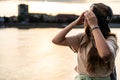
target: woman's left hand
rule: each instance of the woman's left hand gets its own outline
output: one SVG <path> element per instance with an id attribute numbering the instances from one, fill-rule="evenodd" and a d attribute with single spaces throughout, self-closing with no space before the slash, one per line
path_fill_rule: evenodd
<path id="1" fill-rule="evenodd" d="M 98 26 L 98 22 L 96 17 L 94 13 L 93 14 L 92 10 L 89 10 L 85 12 L 84 15 L 87 21 L 88 25 L 92 28 L 96 26 Z"/>
<path id="2" fill-rule="evenodd" d="M 84 23 L 84 12 L 74 21 L 76 24 L 76 25 L 80 25 Z"/>

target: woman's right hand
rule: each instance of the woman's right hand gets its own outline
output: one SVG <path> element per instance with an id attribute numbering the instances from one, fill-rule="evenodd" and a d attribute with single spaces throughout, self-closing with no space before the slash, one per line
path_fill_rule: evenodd
<path id="1" fill-rule="evenodd" d="M 80 25 L 84 23 L 84 13 L 86 12 L 84 12 L 74 21 L 76 25 Z"/>
<path id="2" fill-rule="evenodd" d="M 93 12 L 92 10 L 87 10 L 89 11 L 86 11 L 84 15 L 90 27 L 92 28 L 96 26 L 98 26 L 98 21 L 96 16 Z"/>

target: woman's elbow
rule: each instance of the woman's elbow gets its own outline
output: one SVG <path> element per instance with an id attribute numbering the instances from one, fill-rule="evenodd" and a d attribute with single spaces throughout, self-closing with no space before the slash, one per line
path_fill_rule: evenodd
<path id="1" fill-rule="evenodd" d="M 68 46 L 68 44 L 66 40 L 67 39 L 60 40 L 54 39 L 51 41 L 55 44 L 64 46 Z"/>
<path id="2" fill-rule="evenodd" d="M 54 39 L 52 39 L 52 43 L 57 44 L 58 42 Z"/>
<path id="3" fill-rule="evenodd" d="M 56 44 L 60 44 L 60 41 L 55 39 L 52 39 L 52 43 Z"/>
<path id="4" fill-rule="evenodd" d="M 111 51 L 109 52 L 103 52 L 103 56 L 102 54 L 101 57 L 104 61 L 108 61 L 111 57 L 112 56 L 112 52 Z"/>

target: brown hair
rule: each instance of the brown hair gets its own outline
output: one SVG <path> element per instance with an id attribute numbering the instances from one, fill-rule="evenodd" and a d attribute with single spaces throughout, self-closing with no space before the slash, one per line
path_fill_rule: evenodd
<path id="1" fill-rule="evenodd" d="M 102 3 L 99 3 L 91 5 L 93 6 L 93 11 L 96 16 L 98 20 L 98 24 L 102 33 L 106 40 L 109 36 L 113 36 L 116 37 L 115 34 L 112 34 L 108 25 L 111 19 L 112 19 L 112 15 L 113 15 L 112 11 L 110 7 L 105 5 Z M 95 66 L 97 65 L 104 66 L 105 64 L 105 62 L 100 57 L 97 53 L 98 53 L 94 43 L 93 44 L 93 45 L 90 50 L 87 57 L 88 57 L 87 61 L 88 63 L 87 67 L 87 71 L 91 72 L 95 72 Z M 89 43 L 90 41 L 95 42 L 93 41 L 95 40 L 90 38 L 92 37 L 90 29 L 87 25 L 85 28 L 85 33 L 83 37 L 84 43 L 80 44 L 81 51 L 82 49 L 82 48 L 86 47 Z M 106 69 L 111 69 L 110 64 L 110 62 L 108 62 L 107 65 L 108 68 Z"/>

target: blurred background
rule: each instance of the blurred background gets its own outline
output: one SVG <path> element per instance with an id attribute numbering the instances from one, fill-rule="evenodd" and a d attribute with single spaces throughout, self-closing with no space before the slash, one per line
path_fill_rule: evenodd
<path id="1" fill-rule="evenodd" d="M 68 24 L 77 18 L 83 11 L 88 10 L 91 4 L 100 2 L 104 3 L 108 5 L 112 8 L 114 15 L 112 20 L 110 24 L 111 30 L 111 31 L 117 35 L 118 39 L 118 45 L 120 45 L 120 4 L 120 0 L 0 0 L 0 80 L 73 80 L 76 74 L 78 74 L 74 71 L 74 67 L 76 66 L 77 59 L 76 54 L 75 54 L 67 47 L 60 46 L 54 45 L 51 41 L 54 36 L 63 28 Z M 120 57 L 119 50 L 115 61 L 117 73 L 117 79 L 120 80 L 120 68 L 119 70 L 120 64 Z M 84 31 L 83 26 L 82 24 L 81 26 L 77 26 L 67 35 L 73 35 Z"/>

